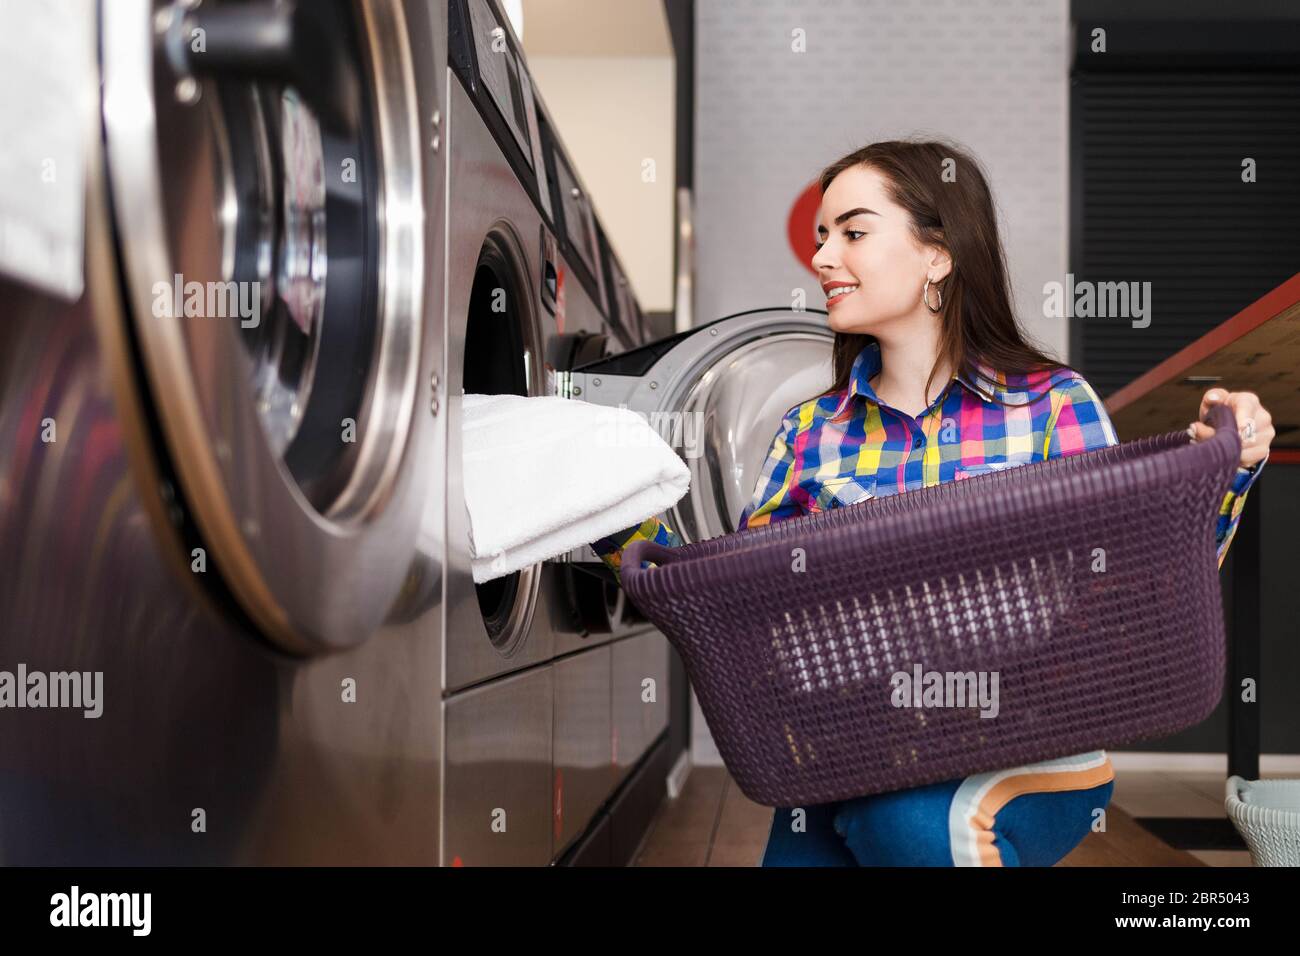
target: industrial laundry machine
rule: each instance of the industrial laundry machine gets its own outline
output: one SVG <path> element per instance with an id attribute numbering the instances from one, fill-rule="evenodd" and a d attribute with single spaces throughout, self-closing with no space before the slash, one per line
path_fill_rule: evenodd
<path id="1" fill-rule="evenodd" d="M 609 579 L 589 545 L 480 586 L 472 581 L 460 462 L 460 393 L 543 394 L 629 407 L 645 416 L 682 455 L 692 472 L 692 489 L 666 516 L 688 541 L 733 531 L 784 411 L 829 385 L 832 336 L 822 313 L 756 310 L 655 342 L 646 342 L 644 318 L 584 186 L 531 79 L 512 32 L 489 0 L 453 0 L 447 53 L 454 80 L 448 83 L 447 330 L 451 422 L 448 432 L 446 731 L 447 853 L 455 860 L 492 860 L 510 844 L 481 826 L 484 818 L 509 819 L 499 802 L 504 793 L 512 806 L 546 806 L 544 786 L 552 787 L 552 852 L 622 862 L 630 856 L 629 825 L 619 820 L 622 801 L 633 819 L 637 786 L 662 788 L 670 667 L 668 642 Z M 519 476 L 519 495 L 526 498 L 531 462 L 501 462 Z"/>
<path id="2" fill-rule="evenodd" d="M 653 796 L 650 811 L 664 791 L 669 697 L 669 650 L 666 640 L 630 607 L 610 575 L 596 562 L 547 561 L 478 585 L 472 580 L 470 524 L 461 469 L 461 395 L 469 394 L 555 395 L 562 372 L 636 345 L 643 337 L 641 310 L 575 165 L 537 89 L 510 24 L 491 0 L 452 0 L 449 10 L 449 73 L 445 129 L 447 152 L 447 513 L 445 723 L 446 759 L 445 858 L 448 863 L 543 862 L 566 855 L 578 862 L 624 862 L 648 821 L 644 799 L 628 797 L 639 790 Z M 502 461 L 519 476 L 519 500 L 527 501 L 529 474 L 546 462 Z"/>
<path id="3" fill-rule="evenodd" d="M 83 129 L 74 118 L 53 131 L 74 139 L 77 175 L 49 194 L 61 202 L 81 189 L 76 283 L 55 284 L 8 239 L 40 215 L 4 196 L 6 320 L 0 330 L 0 673 L 101 679 L 98 715 L 30 702 L 0 720 L 0 862 L 16 864 L 285 863 L 548 864 L 579 842 L 581 863 L 626 858 L 647 818 L 644 797 L 619 815 L 620 788 L 656 742 L 662 765 L 667 708 L 667 644 L 630 615 L 609 580 L 557 561 L 487 585 L 472 584 L 459 464 L 459 397 L 462 391 L 553 393 L 556 371 L 636 344 L 642 314 L 579 179 L 531 85 L 516 40 L 495 5 L 372 0 L 299 2 L 112 0 L 73 42 L 58 0 L 41 12 L 6 13 L 14 53 L 71 101 L 87 100 Z M 33 135 L 30 108 L 11 94 L 0 106 L 13 149 L 38 169 L 48 140 Z M 447 64 L 448 30 L 495 56 Z M 506 122 L 528 122 L 527 157 L 507 152 Z M 498 288 L 509 292 L 504 315 L 490 309 Z"/>
<path id="4" fill-rule="evenodd" d="M 401 0 L 216 3 L 111 0 L 69 19 L 58 1 L 3 13 L 27 83 L 55 88 L 69 76 L 60 128 L 40 131 L 19 87 L 0 100 L 10 155 L 39 160 L 55 132 L 75 138 L 71 176 L 21 182 L 4 200 L 6 236 L 21 228 L 22 188 L 81 206 L 78 291 L 11 275 L 0 282 L 0 568 L 0 669 L 47 675 L 96 675 L 103 688 L 97 717 L 32 696 L 0 715 L 0 862 L 8 864 L 437 864 L 441 846 L 444 434 L 431 410 L 442 365 L 443 235 L 437 230 L 446 175 L 434 142 L 445 95 L 445 7 Z"/>

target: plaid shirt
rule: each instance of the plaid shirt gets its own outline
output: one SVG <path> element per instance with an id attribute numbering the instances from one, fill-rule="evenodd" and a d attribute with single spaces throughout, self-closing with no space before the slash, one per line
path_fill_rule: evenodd
<path id="1" fill-rule="evenodd" d="M 869 382 L 882 367 L 878 343 L 872 341 L 855 359 L 848 388 L 804 402 L 788 411 L 774 437 L 751 500 L 739 516 L 737 530 L 847 505 L 868 497 L 888 495 L 1054 457 L 1071 455 L 1119 443 L 1101 399 L 1083 377 L 1066 368 L 1010 376 L 980 366 L 982 389 L 963 374 L 955 374 L 942 394 L 916 419 L 880 402 Z M 650 539 L 669 546 L 681 545 L 680 538 L 660 517 L 651 517 L 637 526 L 598 540 L 591 547 L 618 574 L 622 549 L 636 540 Z M 1247 492 L 1267 459 L 1249 468 L 1240 468 L 1220 508 L 1216 540 L 1220 568 L 1237 527 Z M 989 393 L 1017 406 L 1009 409 L 990 400 Z M 847 410 L 846 421 L 832 420 Z"/>

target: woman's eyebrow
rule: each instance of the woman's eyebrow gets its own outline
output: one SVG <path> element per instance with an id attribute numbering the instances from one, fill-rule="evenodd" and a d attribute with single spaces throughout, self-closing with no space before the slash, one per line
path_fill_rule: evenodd
<path id="1" fill-rule="evenodd" d="M 842 223 L 856 215 L 865 215 L 869 214 L 876 215 L 880 214 L 865 207 L 856 207 L 841 214 L 834 220 L 834 224 L 838 225 Z M 818 234 L 827 232 L 826 227 L 818 224 Z"/>

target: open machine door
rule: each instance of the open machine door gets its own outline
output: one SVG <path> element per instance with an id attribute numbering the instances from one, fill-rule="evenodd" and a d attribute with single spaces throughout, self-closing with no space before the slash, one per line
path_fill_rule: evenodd
<path id="1" fill-rule="evenodd" d="M 752 497 L 759 470 L 783 416 L 791 407 L 825 390 L 831 382 L 831 353 L 834 335 L 826 323 L 826 312 L 767 309 L 740 313 L 571 370 L 559 375 L 558 390 L 565 397 L 613 406 L 625 406 L 644 416 L 682 457 L 692 472 L 689 493 L 667 512 L 665 518 L 686 544 L 735 531 L 739 516 Z M 570 552 L 568 560 L 585 563 L 598 560 L 590 546 Z"/>

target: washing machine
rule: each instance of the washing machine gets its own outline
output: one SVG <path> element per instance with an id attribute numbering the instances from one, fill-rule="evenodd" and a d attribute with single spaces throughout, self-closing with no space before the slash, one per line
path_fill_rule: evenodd
<path id="1" fill-rule="evenodd" d="M 654 425 L 692 469 L 691 492 L 666 514 L 687 542 L 731 531 L 752 490 L 776 426 L 789 406 L 824 389 L 830 380 L 831 334 L 824 313 L 757 308 L 663 340 L 648 342 L 643 311 L 506 18 L 492 0 L 452 0 L 449 22 L 447 250 L 448 444 L 446 726 L 447 853 L 451 862 L 544 861 L 548 842 L 552 860 L 591 839 L 614 812 L 616 832 L 619 800 L 666 742 L 671 665 L 668 643 L 626 597 L 588 545 L 481 586 L 471 581 L 469 524 L 460 465 L 460 394 L 548 395 L 632 408 Z M 519 475 L 519 499 L 526 500 L 531 462 L 501 462 Z M 550 805 L 552 832 L 542 832 L 535 810 Z M 510 807 L 534 809 L 522 824 Z M 613 848 L 609 858 L 621 862 L 627 849 Z"/>
<path id="2" fill-rule="evenodd" d="M 74 62 L 37 52 L 28 67 L 81 73 L 90 108 L 77 142 L 84 183 L 82 290 L 66 296 L 11 277 L 0 280 L 0 568 L 0 668 L 49 689 L 83 674 L 87 709 L 35 691 L 0 716 L 0 863 L 62 865 L 219 864 L 437 864 L 442 849 L 442 687 L 445 463 L 443 301 L 443 217 L 446 6 L 401 0 L 314 0 L 295 3 L 106 0 L 75 25 L 59 19 L 59 3 L 4 14 L 31 42 L 85 30 Z M 6 148 L 41 156 L 10 112 Z"/>
<path id="3" fill-rule="evenodd" d="M 557 860 L 595 828 L 654 745 L 666 746 L 669 697 L 669 649 L 666 640 L 631 609 L 610 573 L 596 561 L 574 562 L 563 556 L 481 584 L 473 582 L 471 524 L 465 501 L 461 438 L 462 394 L 557 395 L 560 373 L 640 344 L 643 314 L 575 164 L 528 69 L 526 58 L 506 17 L 492 0 L 452 0 L 449 7 L 449 67 L 446 117 L 447 527 L 444 716 L 447 774 L 444 861 L 451 865 L 543 864 Z M 546 462 L 501 461 L 519 477 L 518 498 L 501 506 L 516 507 L 528 501 L 530 473 Z M 662 771 L 653 792 L 663 794 Z"/>

